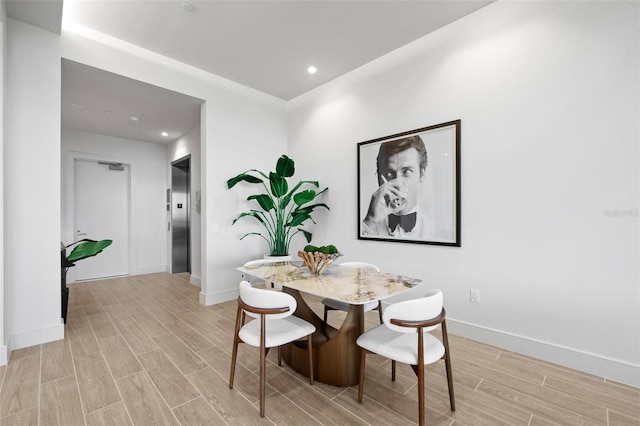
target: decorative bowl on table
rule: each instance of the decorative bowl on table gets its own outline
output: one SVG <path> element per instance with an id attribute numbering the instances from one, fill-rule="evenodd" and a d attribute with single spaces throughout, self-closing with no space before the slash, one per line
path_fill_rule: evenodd
<path id="1" fill-rule="evenodd" d="M 324 246 L 320 247 L 308 246 L 302 251 L 298 251 L 298 256 L 303 259 L 305 264 L 313 274 L 321 274 L 330 266 L 333 261 L 343 255 L 336 250 L 334 246 Z M 332 247 L 334 250 L 327 249 L 327 247 Z M 328 253 L 325 251 L 335 251 L 332 253 Z"/>

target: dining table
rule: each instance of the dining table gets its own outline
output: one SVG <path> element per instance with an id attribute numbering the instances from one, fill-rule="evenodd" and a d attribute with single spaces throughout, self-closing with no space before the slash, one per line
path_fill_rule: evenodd
<path id="1" fill-rule="evenodd" d="M 321 274 L 313 273 L 300 261 L 275 261 L 244 266 L 236 268 L 244 277 L 251 276 L 262 280 L 293 296 L 297 303 L 295 315 L 313 324 L 316 330 L 312 337 L 312 343 L 314 376 L 317 381 L 336 386 L 351 386 L 358 383 L 359 374 L 360 350 L 356 343 L 357 338 L 365 331 L 364 305 L 370 302 L 375 302 L 401 293 L 422 284 L 422 280 L 388 272 L 380 272 L 359 268 L 332 264 Z M 345 317 L 339 328 L 332 327 L 313 311 L 304 298 L 303 294 L 332 299 L 347 303 L 349 307 Z M 306 340 L 286 345 L 282 348 L 282 359 L 296 371 L 306 376 L 309 376 L 308 349 Z"/>

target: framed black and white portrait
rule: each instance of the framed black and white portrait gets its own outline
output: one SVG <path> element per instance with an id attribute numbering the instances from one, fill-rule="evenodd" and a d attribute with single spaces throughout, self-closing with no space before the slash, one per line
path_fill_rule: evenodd
<path id="1" fill-rule="evenodd" d="M 358 239 L 456 246 L 460 247 L 460 134 L 461 120 L 456 120 L 358 143 Z"/>

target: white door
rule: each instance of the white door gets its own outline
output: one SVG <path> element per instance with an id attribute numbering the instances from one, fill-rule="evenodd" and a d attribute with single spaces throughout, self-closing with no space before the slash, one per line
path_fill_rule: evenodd
<path id="1" fill-rule="evenodd" d="M 130 171 L 128 165 L 121 165 L 122 170 L 113 170 L 119 168 L 96 162 L 75 159 L 74 164 L 74 203 L 75 241 L 86 238 L 95 240 L 110 239 L 114 242 L 97 256 L 79 260 L 72 269 L 76 281 L 83 280 L 90 280 L 129 274 L 129 177 Z"/>

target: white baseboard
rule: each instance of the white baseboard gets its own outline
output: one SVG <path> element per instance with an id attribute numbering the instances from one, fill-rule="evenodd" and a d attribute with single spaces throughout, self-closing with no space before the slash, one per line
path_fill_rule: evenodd
<path id="1" fill-rule="evenodd" d="M 201 277 L 191 274 L 190 277 L 190 283 L 201 288 Z"/>
<path id="2" fill-rule="evenodd" d="M 8 349 L 9 358 L 11 351 L 54 341 L 64 339 L 64 324 L 61 318 L 60 324 L 34 331 L 24 333 L 16 334 L 10 336 L 10 344 Z"/>
<path id="3" fill-rule="evenodd" d="M 199 295 L 199 300 L 200 304 L 207 306 L 228 301 L 237 299 L 239 295 L 239 290 L 236 288 L 219 292 L 206 294 L 201 291 Z"/>
<path id="4" fill-rule="evenodd" d="M 588 373 L 614 381 L 640 388 L 640 366 L 590 353 L 506 332 L 448 318 L 447 321 L 448 331 L 453 334 L 475 340 L 508 350 L 557 364 Z"/>
<path id="5" fill-rule="evenodd" d="M 167 266 L 165 265 L 159 265 L 155 266 L 141 267 L 136 268 L 135 276 L 136 275 L 143 275 L 156 273 L 167 272 Z"/>

